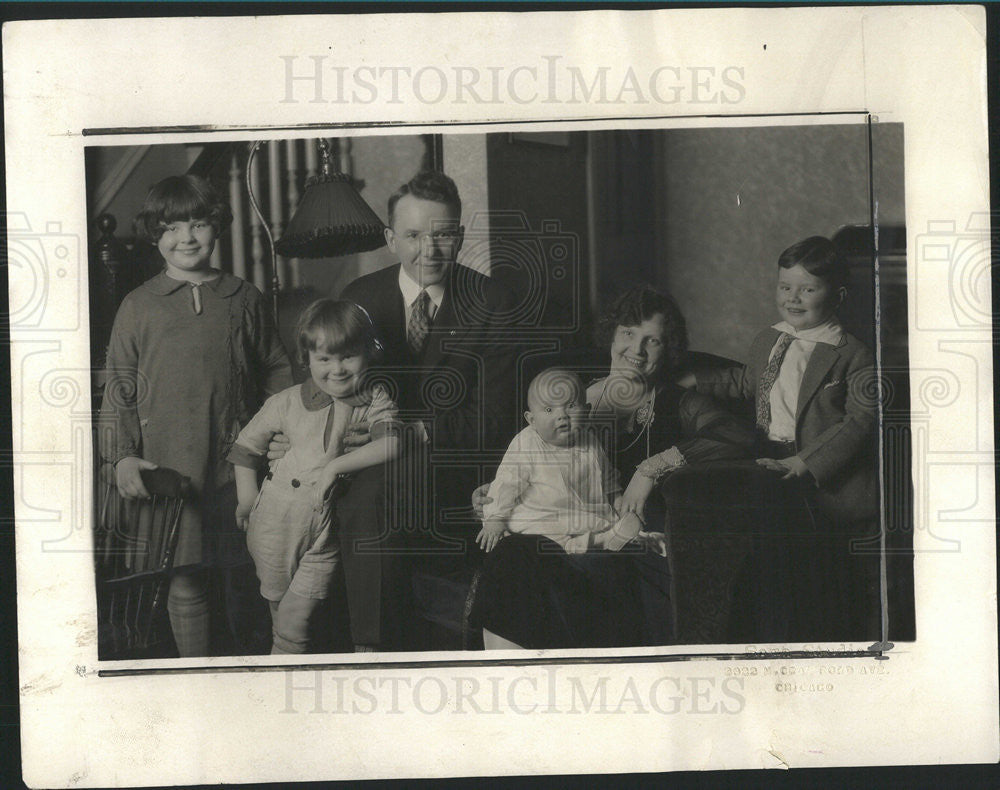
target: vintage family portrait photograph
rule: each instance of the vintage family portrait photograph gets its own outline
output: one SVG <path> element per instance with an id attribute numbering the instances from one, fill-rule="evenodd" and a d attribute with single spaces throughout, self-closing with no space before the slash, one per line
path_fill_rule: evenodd
<path id="1" fill-rule="evenodd" d="M 15 559 L 18 712 L 25 782 L 34 788 L 605 774 L 994 762 L 999 759 L 992 272 L 985 64 L 987 16 L 977 7 L 862 7 L 287 14 L 28 20 L 3 25 Z"/>
<path id="2" fill-rule="evenodd" d="M 215 142 L 210 138 L 157 145 L 95 145 L 87 149 L 91 355 L 95 372 L 95 567 L 101 660 L 233 655 L 810 643 L 878 650 L 883 640 L 913 640 L 911 488 L 885 483 L 909 477 L 903 125 L 804 116 L 773 125 L 734 120 L 708 127 L 327 137 Z"/>

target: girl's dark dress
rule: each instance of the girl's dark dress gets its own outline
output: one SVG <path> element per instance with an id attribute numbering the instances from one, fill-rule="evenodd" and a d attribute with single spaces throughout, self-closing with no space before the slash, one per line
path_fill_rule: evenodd
<path id="1" fill-rule="evenodd" d="M 108 349 L 108 381 L 101 416 L 110 429 L 102 434 L 102 455 L 111 465 L 128 456 L 138 456 L 191 478 L 192 497 L 184 509 L 174 567 L 230 565 L 248 561 L 242 534 L 234 522 L 235 500 L 233 466 L 225 459 L 241 427 L 247 423 L 266 397 L 291 385 L 290 363 L 277 335 L 266 299 L 253 285 L 225 272 L 200 287 L 201 313 L 193 312 L 192 285 L 161 273 L 127 295 L 118 310 Z"/>
<path id="2" fill-rule="evenodd" d="M 486 558 L 470 622 L 528 649 L 664 645 L 675 639 L 669 560 L 632 543 L 619 552 L 596 551 L 567 555 L 558 544 L 540 535 L 507 535 Z M 754 443 L 753 432 L 706 397 L 667 382 L 656 387 L 650 408 L 640 408 L 631 427 L 607 413 L 592 413 L 591 419 L 626 487 L 640 462 L 675 445 L 689 463 L 750 457 Z M 664 506 L 655 490 L 646 503 L 646 530 L 663 531 Z M 590 386 L 600 387 L 604 379 Z"/>

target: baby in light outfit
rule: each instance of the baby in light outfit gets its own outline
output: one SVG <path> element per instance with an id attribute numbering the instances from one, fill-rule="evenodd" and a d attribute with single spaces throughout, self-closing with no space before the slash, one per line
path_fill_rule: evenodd
<path id="1" fill-rule="evenodd" d="M 610 463 L 603 449 L 590 432 L 581 430 L 582 418 L 586 415 L 585 390 L 578 377 L 567 370 L 550 368 L 537 376 L 530 384 L 525 415 L 528 424 L 511 442 L 499 467 L 483 510 L 483 525 L 476 542 L 486 551 L 492 550 L 507 532 L 543 535 L 560 545 L 568 553 L 581 553 L 591 550 L 617 551 L 640 536 L 641 521 L 635 513 L 618 514 L 622 491 L 617 472 Z"/>

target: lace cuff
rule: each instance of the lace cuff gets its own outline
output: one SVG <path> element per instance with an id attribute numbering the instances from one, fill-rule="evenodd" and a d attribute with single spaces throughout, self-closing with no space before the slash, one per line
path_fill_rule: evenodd
<path id="1" fill-rule="evenodd" d="M 684 457 L 676 447 L 672 447 L 667 450 L 651 457 L 640 463 L 635 470 L 640 474 L 657 482 L 671 471 L 686 464 Z"/>

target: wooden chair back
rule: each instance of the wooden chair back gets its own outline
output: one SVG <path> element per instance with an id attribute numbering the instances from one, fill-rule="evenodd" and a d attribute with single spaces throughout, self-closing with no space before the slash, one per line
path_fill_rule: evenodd
<path id="1" fill-rule="evenodd" d="M 129 500 L 122 498 L 112 481 L 102 486 L 95 538 L 95 569 L 97 581 L 99 648 L 99 657 L 103 660 L 161 657 L 168 657 L 173 649 L 171 633 L 164 614 L 171 570 L 178 541 L 181 517 L 190 486 L 190 480 L 169 468 L 142 471 L 143 482 L 150 495 L 149 500 Z"/>

